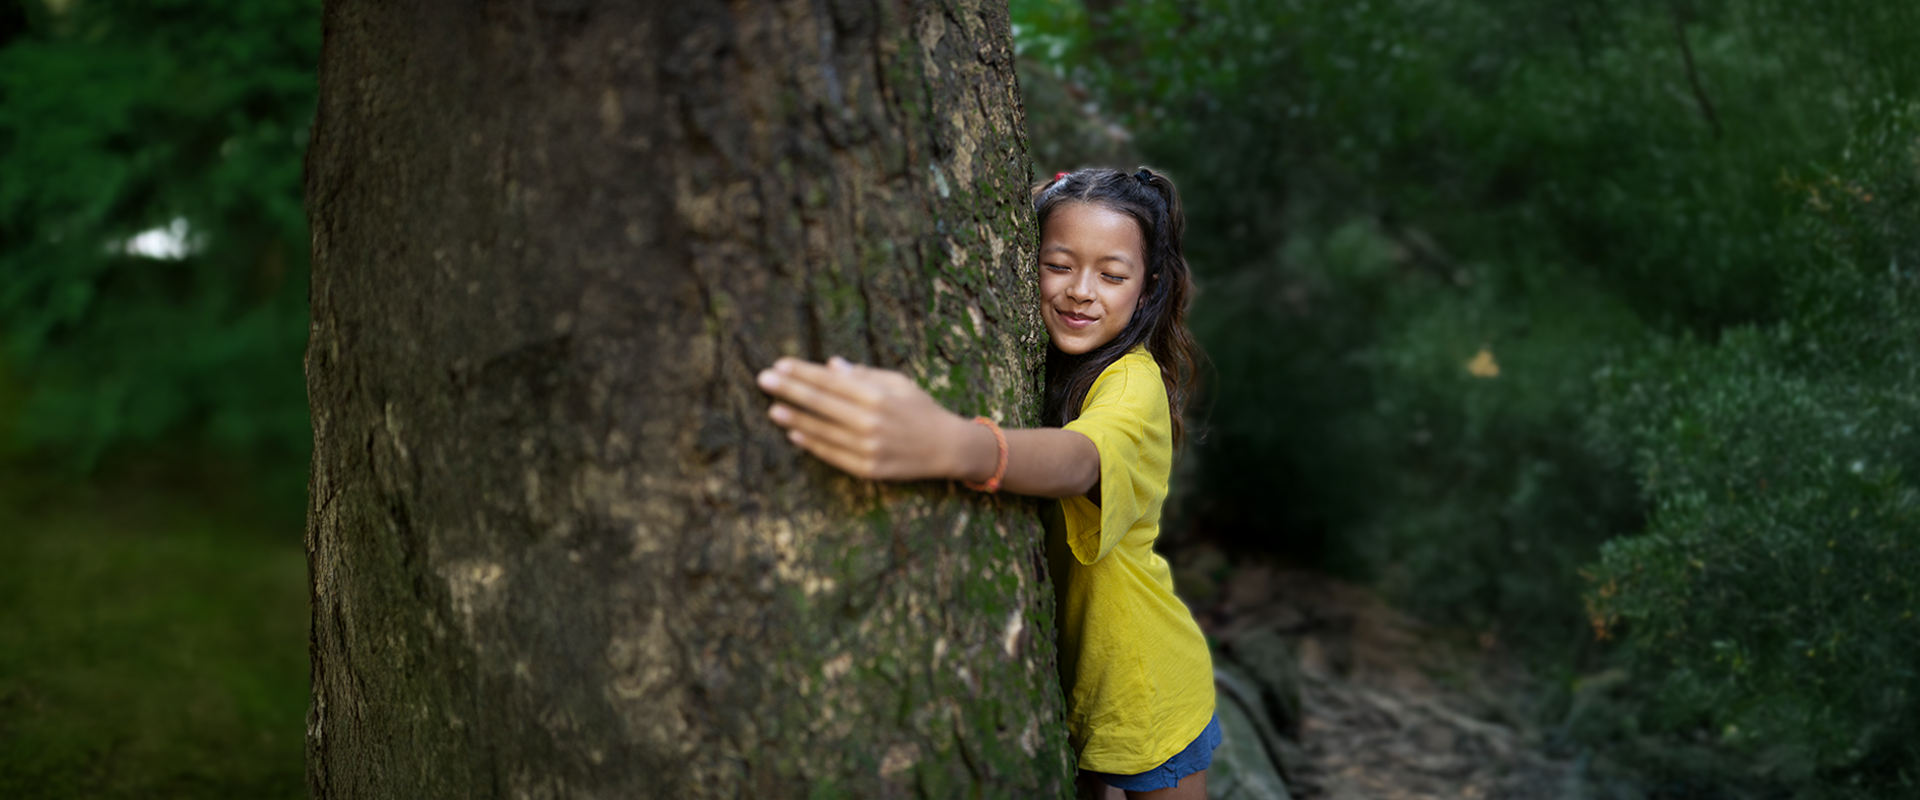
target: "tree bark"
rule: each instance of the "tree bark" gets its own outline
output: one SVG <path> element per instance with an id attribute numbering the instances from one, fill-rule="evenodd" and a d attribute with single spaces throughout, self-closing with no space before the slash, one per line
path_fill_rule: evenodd
<path id="1" fill-rule="evenodd" d="M 952 410 L 1034 424 L 1040 359 L 1027 159 L 1005 7 L 984 0 L 617 3 L 599 0 L 386 3 L 329 1 L 307 188 L 314 253 L 308 376 L 315 440 L 308 532 L 313 618 L 308 780 L 314 798 L 1063 796 L 1072 789 L 1039 528 L 1032 502 L 975 495 L 951 484 L 879 485 L 852 480 L 790 446 L 769 420 L 752 375 L 778 357 L 841 355 L 913 374 Z"/>

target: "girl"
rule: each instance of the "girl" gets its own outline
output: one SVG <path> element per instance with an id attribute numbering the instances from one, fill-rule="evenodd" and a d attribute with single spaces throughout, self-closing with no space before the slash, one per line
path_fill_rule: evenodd
<path id="1" fill-rule="evenodd" d="M 903 374 L 850 364 L 836 357 L 823 365 L 785 358 L 758 376 L 759 385 L 776 398 L 768 413 L 801 448 L 858 477 L 883 480 L 963 479 L 971 488 L 1061 499 L 1049 524 L 1049 555 L 1059 601 L 1061 662 L 1070 738 L 1079 755 L 1082 787 L 1112 797 L 1205 800 L 1205 772 L 1219 739 L 1209 651 L 1187 608 L 1173 595 L 1169 564 L 1153 551 L 1174 451 L 1183 436 L 1183 406 L 1192 392 L 1198 348 L 1184 325 L 1191 278 L 1181 250 L 1182 213 L 1170 180 L 1144 168 L 1132 175 L 1105 168 L 1062 173 L 1034 190 L 1040 231 L 1040 314 L 1050 337 L 1043 422 L 1054 427 L 1002 431 L 990 420 L 951 414 Z"/>

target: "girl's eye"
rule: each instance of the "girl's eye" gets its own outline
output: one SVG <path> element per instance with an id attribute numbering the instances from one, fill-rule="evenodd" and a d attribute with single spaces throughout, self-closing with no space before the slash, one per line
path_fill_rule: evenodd
<path id="1" fill-rule="evenodd" d="M 1127 279 L 1125 276 L 1121 276 L 1109 274 L 1103 274 L 1103 277 L 1113 284 L 1123 284 Z"/>
<path id="2" fill-rule="evenodd" d="M 1043 268 L 1058 272 L 1066 272 L 1071 270 L 1068 267 L 1056 264 L 1043 264 Z"/>

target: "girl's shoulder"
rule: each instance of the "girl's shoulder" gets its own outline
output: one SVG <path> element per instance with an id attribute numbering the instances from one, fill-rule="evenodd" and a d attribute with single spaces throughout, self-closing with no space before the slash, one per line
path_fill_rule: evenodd
<path id="1" fill-rule="evenodd" d="M 1121 356 L 1103 370 L 1089 390 L 1083 409 L 1097 405 L 1116 404 L 1129 407 L 1145 415 L 1155 412 L 1164 416 L 1168 406 L 1163 382 L 1158 364 L 1144 346 L 1138 346 Z"/>
<path id="2" fill-rule="evenodd" d="M 1157 383 L 1160 377 L 1160 367 L 1145 345 L 1138 345 L 1117 359 L 1102 372 L 1100 378 L 1104 379 L 1111 376 L 1122 377 L 1130 382 L 1143 377 Z"/>
<path id="3" fill-rule="evenodd" d="M 1126 363 L 1129 369 L 1136 370 L 1144 369 L 1158 374 L 1158 363 L 1145 344 L 1138 344 L 1117 360 L 1115 364 Z"/>

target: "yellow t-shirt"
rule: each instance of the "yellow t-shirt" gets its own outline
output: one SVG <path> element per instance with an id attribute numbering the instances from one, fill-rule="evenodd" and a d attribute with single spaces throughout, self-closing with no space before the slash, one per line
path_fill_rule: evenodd
<path id="1" fill-rule="evenodd" d="M 1099 505 L 1083 497 L 1062 499 L 1050 526 L 1049 557 L 1060 613 L 1060 656 L 1070 738 L 1082 769 L 1113 774 L 1137 774 L 1159 766 L 1195 740 L 1212 718 L 1215 700 L 1211 661 L 1206 642 L 1187 607 L 1175 597 L 1169 563 L 1153 551 L 1173 461 L 1168 396 L 1155 360 L 1138 347 L 1106 368 L 1089 390 L 1078 418 L 1064 427 L 1087 436 L 1100 452 Z"/>

